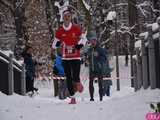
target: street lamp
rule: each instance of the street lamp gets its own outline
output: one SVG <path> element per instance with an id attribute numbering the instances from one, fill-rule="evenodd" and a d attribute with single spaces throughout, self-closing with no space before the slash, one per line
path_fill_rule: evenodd
<path id="1" fill-rule="evenodd" d="M 115 22 L 115 49 L 116 63 L 116 74 L 117 80 L 116 78 L 117 82 L 117 91 L 121 90 L 120 89 L 120 85 L 119 74 L 119 66 L 118 51 L 118 44 L 117 39 L 118 41 L 117 36 L 118 38 L 117 25 L 117 17 L 116 12 L 117 14 L 116 10 L 117 12 L 116 5 L 116 0 L 114 2 L 114 11 L 110 11 L 107 16 L 107 23 L 110 25 L 114 24 L 113 23 L 113 19 Z"/>
<path id="2" fill-rule="evenodd" d="M 120 91 L 120 86 L 119 73 L 119 66 L 118 53 L 118 44 L 117 39 L 118 35 L 117 28 L 117 15 L 115 18 L 115 49 L 116 63 L 116 70 L 117 84 L 117 91 Z M 116 13 L 117 13 L 116 2 L 116 0 L 114 0 L 114 8 Z"/>

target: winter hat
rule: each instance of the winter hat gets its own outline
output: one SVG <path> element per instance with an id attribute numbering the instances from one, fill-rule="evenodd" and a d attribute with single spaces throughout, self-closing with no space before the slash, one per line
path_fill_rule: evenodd
<path id="1" fill-rule="evenodd" d="M 68 9 L 67 9 L 63 11 L 63 16 L 67 14 L 71 14 L 71 11 Z"/>
<path id="2" fill-rule="evenodd" d="M 97 40 L 97 38 L 96 31 L 89 31 L 86 36 L 89 41 L 92 40 Z"/>

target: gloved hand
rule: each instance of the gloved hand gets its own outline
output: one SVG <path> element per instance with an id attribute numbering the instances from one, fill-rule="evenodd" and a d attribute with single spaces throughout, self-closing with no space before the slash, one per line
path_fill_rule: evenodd
<path id="1" fill-rule="evenodd" d="M 56 47 L 60 47 L 61 43 L 62 42 L 58 41 L 57 40 Z"/>
<path id="2" fill-rule="evenodd" d="M 75 48 L 79 50 L 80 49 L 83 47 L 83 44 L 78 44 L 74 46 L 76 47 Z"/>

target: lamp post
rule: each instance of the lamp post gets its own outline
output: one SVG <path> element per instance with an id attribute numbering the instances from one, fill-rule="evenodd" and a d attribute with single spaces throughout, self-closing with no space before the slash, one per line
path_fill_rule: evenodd
<path id="1" fill-rule="evenodd" d="M 116 63 L 116 74 L 117 80 L 116 78 L 117 82 L 117 91 L 120 91 L 120 86 L 119 73 L 119 65 L 118 52 L 118 41 L 117 36 L 118 38 L 117 25 L 117 16 L 116 14 L 115 21 L 115 49 Z M 117 0 L 114 0 L 114 9 L 117 15 L 116 1 Z"/>
<path id="2" fill-rule="evenodd" d="M 16 39 L 17 37 L 16 45 L 14 47 L 14 57 L 15 55 L 16 59 L 20 59 L 21 57 L 21 55 L 20 55 L 23 50 L 24 45 L 25 47 L 24 34 L 24 27 L 25 15 L 25 11 L 24 0 L 14 0 L 14 15 L 16 30 Z"/>
<path id="3" fill-rule="evenodd" d="M 116 78 L 117 82 L 117 91 L 120 91 L 120 87 L 119 72 L 119 65 L 118 52 L 119 48 L 118 50 L 118 41 L 117 37 L 118 39 L 117 25 L 117 11 L 116 4 L 116 0 L 114 0 L 114 11 L 110 11 L 107 16 L 107 22 L 110 26 L 111 25 L 113 24 L 113 20 L 115 20 L 115 43 L 113 44 L 115 44 L 114 48 L 115 46 L 115 50 L 116 62 L 116 74 L 117 80 Z"/>

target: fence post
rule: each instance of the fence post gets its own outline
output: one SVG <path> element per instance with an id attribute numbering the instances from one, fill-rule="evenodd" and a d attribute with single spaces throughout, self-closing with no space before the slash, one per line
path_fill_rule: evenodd
<path id="1" fill-rule="evenodd" d="M 14 91 L 14 84 L 13 71 L 13 54 L 11 54 L 13 53 L 9 54 L 9 59 L 8 72 L 8 87 L 9 85 L 8 90 L 9 88 L 8 93 L 10 95 L 12 95 Z"/>
<path id="2" fill-rule="evenodd" d="M 142 60 L 140 55 L 140 58 L 138 60 L 138 67 L 137 65 L 138 71 L 137 70 L 138 78 L 138 89 L 140 89 L 142 87 L 143 83 L 142 79 L 143 81 L 142 74 L 142 64 L 141 60 Z"/>
<path id="3" fill-rule="evenodd" d="M 157 87 L 160 88 L 160 71 L 159 73 L 160 69 L 160 63 L 159 64 L 157 73 L 159 77 L 159 79 L 157 79 Z M 159 39 L 159 48 L 158 53 L 159 51 L 158 60 L 160 61 L 160 36 Z M 159 35 L 160 33 L 160 26 L 159 28 Z"/>
<path id="4" fill-rule="evenodd" d="M 25 73 L 25 64 L 23 62 L 22 66 L 21 79 L 21 94 L 24 95 L 26 94 L 26 86 Z"/>
<path id="5" fill-rule="evenodd" d="M 138 90 L 137 83 L 137 66 L 136 62 L 137 62 L 136 58 L 133 58 L 133 62 L 132 60 L 133 64 L 133 78 L 134 90 L 137 91 Z"/>
<path id="6" fill-rule="evenodd" d="M 148 71 L 147 58 L 147 51 L 145 45 L 145 40 L 146 39 L 142 38 L 142 71 L 143 69 L 142 73 L 143 83 L 143 88 L 146 89 L 148 88 L 149 84 Z"/>
<path id="7" fill-rule="evenodd" d="M 150 81 L 151 89 L 155 89 L 156 87 L 156 72 L 155 57 L 155 48 L 154 41 L 152 37 L 152 25 L 151 28 L 147 28 L 149 29 L 149 43 L 148 47 L 149 59 L 149 71 L 150 69 L 149 73 Z"/>
<path id="8" fill-rule="evenodd" d="M 140 89 L 142 85 L 142 65 L 141 61 L 140 50 L 137 49 L 136 51 L 137 57 L 137 62 L 136 60 L 137 66 L 137 89 Z"/>

